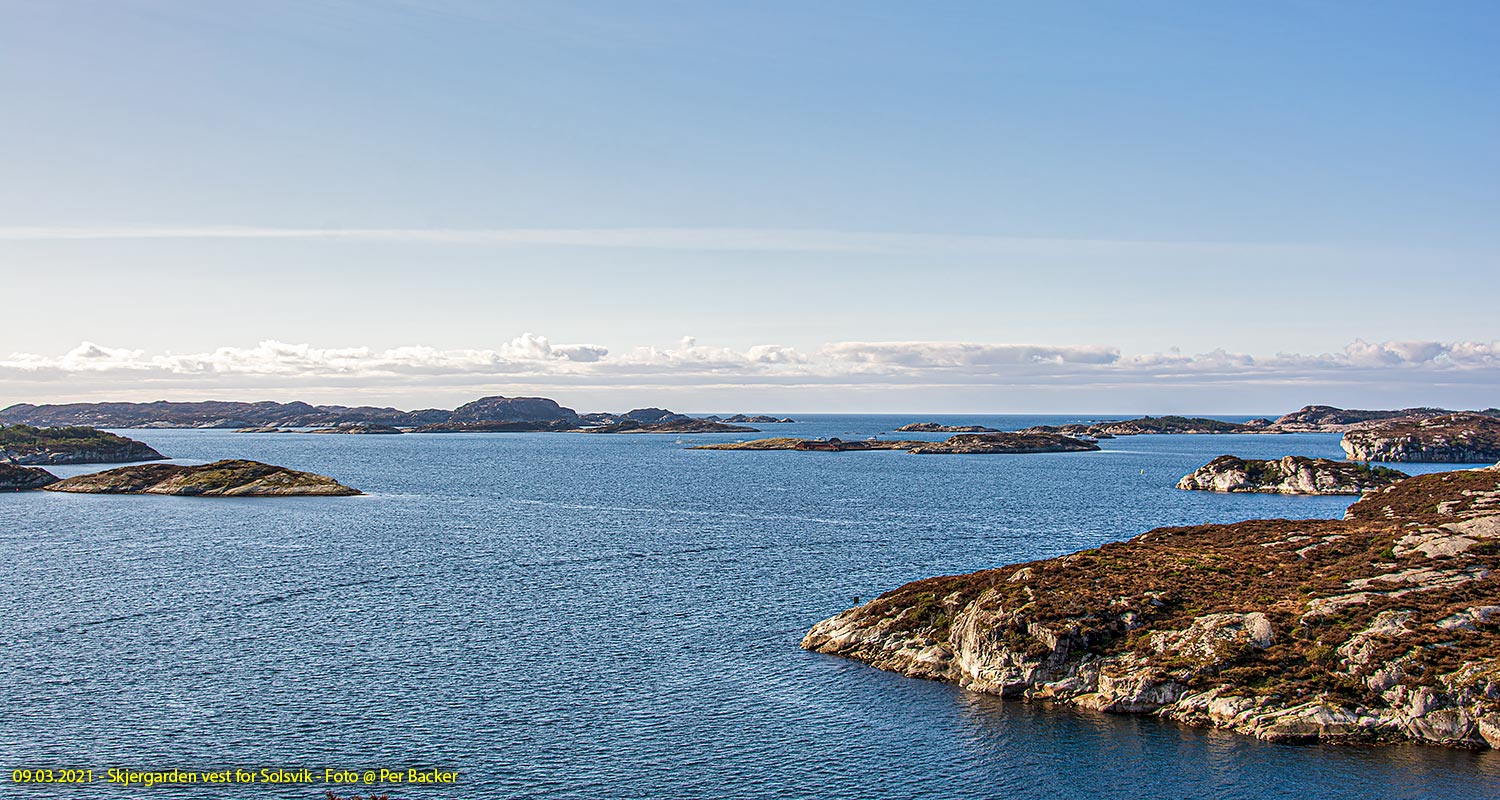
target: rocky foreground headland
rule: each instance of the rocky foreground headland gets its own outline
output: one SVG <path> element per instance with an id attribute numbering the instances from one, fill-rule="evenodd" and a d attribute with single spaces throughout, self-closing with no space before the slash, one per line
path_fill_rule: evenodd
<path id="1" fill-rule="evenodd" d="M 1229 729 L 1275 741 L 1411 741 L 1466 747 L 1500 746 L 1500 468 L 1419 475 L 1363 497 L 1339 520 L 1268 520 L 1152 530 L 1127 541 L 1052 559 L 911 583 L 814 625 L 801 644 L 807 649 L 861 660 L 876 667 L 1008 697 L 1055 701 L 1106 712 L 1152 714 L 1185 723 Z"/>
<path id="2" fill-rule="evenodd" d="M 1290 456 L 1272 460 L 1243 459 L 1232 455 L 1223 455 L 1182 478 L 1177 485 L 1177 489 L 1239 493 L 1243 492 L 1309 495 L 1356 495 L 1384 487 L 1409 476 L 1396 470 L 1354 462 L 1344 462 L 1327 459 Z"/>
<path id="3" fill-rule="evenodd" d="M 362 493 L 329 477 L 249 460 L 223 460 L 202 465 L 148 464 L 123 467 L 66 479 L 40 487 L 47 491 L 107 494 L 148 494 L 216 497 L 279 496 L 348 496 Z"/>
<path id="4" fill-rule="evenodd" d="M 142 442 L 88 427 L 74 426 L 55 428 L 41 428 L 19 425 L 0 426 L 0 461 L 26 465 L 113 463 L 160 460 L 166 457 Z"/>

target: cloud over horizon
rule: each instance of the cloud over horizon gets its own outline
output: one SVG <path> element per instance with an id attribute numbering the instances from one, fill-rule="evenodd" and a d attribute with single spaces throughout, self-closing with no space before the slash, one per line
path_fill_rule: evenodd
<path id="1" fill-rule="evenodd" d="M 1036 345 L 938 341 L 830 342 L 809 353 L 772 343 L 739 349 L 702 344 L 690 336 L 669 347 L 634 346 L 617 352 L 598 344 L 552 342 L 547 336 L 525 333 L 490 349 L 441 349 L 423 346 L 323 348 L 268 339 L 250 347 L 227 346 L 192 354 L 156 353 L 86 342 L 58 356 L 15 352 L 0 360 L 0 380 L 11 400 L 33 402 L 121 392 L 184 399 L 237 393 L 319 387 L 359 392 L 398 387 L 402 396 L 514 386 L 561 391 L 583 387 L 607 394 L 612 389 L 671 395 L 701 390 L 778 392 L 790 398 L 800 392 L 869 392 L 924 388 L 994 391 L 1008 397 L 1031 389 L 1054 396 L 1103 397 L 1136 387 L 1171 387 L 1230 398 L 1252 387 L 1400 387 L 1419 392 L 1437 386 L 1460 387 L 1490 395 L 1500 391 L 1500 342 L 1355 341 L 1337 353 L 1255 356 L 1218 349 L 1196 354 L 1174 352 L 1127 355 L 1111 345 Z"/>

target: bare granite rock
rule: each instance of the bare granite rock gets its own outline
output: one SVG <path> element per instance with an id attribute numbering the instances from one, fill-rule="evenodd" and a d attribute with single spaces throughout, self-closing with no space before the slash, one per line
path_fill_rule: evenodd
<path id="1" fill-rule="evenodd" d="M 1239 493 L 1244 492 L 1319 495 L 1356 495 L 1387 486 L 1408 476 L 1404 473 L 1386 468 L 1359 463 L 1298 456 L 1287 456 L 1278 460 L 1248 460 L 1225 454 L 1184 477 L 1177 484 L 1177 489 Z"/>
<path id="2" fill-rule="evenodd" d="M 1432 417 L 1395 419 L 1345 432 L 1341 445 L 1350 458 L 1367 461 L 1469 463 L 1493 462 L 1500 458 L 1500 418 L 1478 413 L 1457 413 Z"/>
<path id="3" fill-rule="evenodd" d="M 1268 520 L 1152 530 L 1131 540 L 1052 559 L 911 583 L 814 625 L 801 644 L 807 649 L 864 661 L 876 667 L 1014 698 L 1056 701 L 1101 711 L 1154 714 L 1191 724 L 1224 728 L 1274 741 L 1409 741 L 1474 748 L 1500 747 L 1500 468 L 1419 475 L 1366 495 L 1340 520 Z"/>

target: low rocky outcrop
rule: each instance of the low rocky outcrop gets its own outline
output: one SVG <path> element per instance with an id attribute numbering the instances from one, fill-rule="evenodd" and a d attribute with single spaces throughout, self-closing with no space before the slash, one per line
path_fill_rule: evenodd
<path id="1" fill-rule="evenodd" d="M 321 434 L 381 435 L 402 434 L 403 430 L 397 427 L 375 423 L 354 422 L 356 423 L 343 423 L 330 427 L 310 430 L 306 433 Z"/>
<path id="2" fill-rule="evenodd" d="M 111 494 L 153 494 L 216 497 L 245 496 L 346 496 L 362 493 L 329 477 L 248 460 L 223 460 L 203 465 L 149 464 L 124 467 L 62 480 L 45 487 L 46 491 Z"/>
<path id="3" fill-rule="evenodd" d="M 1177 485 L 1178 489 L 1237 493 L 1242 492 L 1311 495 L 1356 495 L 1384 487 L 1409 476 L 1404 473 L 1383 467 L 1325 459 L 1291 456 L 1273 460 L 1244 459 L 1231 455 L 1223 455 L 1182 478 Z"/>
<path id="4" fill-rule="evenodd" d="M 645 422 L 629 419 L 622 419 L 613 423 L 580 429 L 576 432 L 602 434 L 631 434 L 642 433 L 671 434 L 728 433 L 748 433 L 759 432 L 756 428 L 685 417 L 668 419 L 657 422 Z"/>
<path id="5" fill-rule="evenodd" d="M 1101 450 L 1097 444 L 1074 436 L 1052 433 L 1019 433 L 958 434 L 940 443 L 925 443 L 909 451 L 915 454 L 1025 454 L 1094 451 Z"/>
<path id="6" fill-rule="evenodd" d="M 476 421 L 452 423 L 440 423 L 424 425 L 410 429 L 408 433 L 502 433 L 571 431 L 575 428 L 572 423 L 562 420 L 536 420 L 532 421 Z"/>
<path id="7" fill-rule="evenodd" d="M 806 439 L 791 437 L 779 437 L 742 442 L 702 445 L 696 446 L 690 449 L 711 450 L 792 450 L 810 452 L 836 452 L 882 450 L 908 450 L 929 443 L 915 440 L 843 440 L 838 438 L 822 439 Z"/>
<path id="8" fill-rule="evenodd" d="M 1107 712 L 1153 714 L 1191 724 L 1225 728 L 1271 740 L 1413 741 L 1464 747 L 1500 747 L 1500 468 L 1415 476 L 1364 496 L 1339 520 L 1256 520 L 1231 524 L 1157 529 L 1119 543 L 1060 557 L 962 575 L 916 581 L 816 624 L 801 643 L 806 649 L 857 659 L 877 667 L 1009 697 L 1055 701 Z"/>
<path id="9" fill-rule="evenodd" d="M 88 427 L 79 426 L 38 428 L 27 425 L 0 426 L 0 460 L 18 464 L 67 464 L 122 463 L 165 459 L 163 455 L 144 443 L 114 434 Z"/>
<path id="10" fill-rule="evenodd" d="M 787 417 L 776 417 L 768 415 L 756 415 L 736 414 L 718 421 L 715 417 L 704 417 L 710 420 L 738 424 L 788 424 L 795 423 L 794 419 Z"/>
<path id="11" fill-rule="evenodd" d="M 1458 413 L 1417 419 L 1406 418 L 1390 420 L 1346 432 L 1340 442 L 1349 458 L 1366 461 L 1466 463 L 1480 463 L 1500 460 L 1500 418 L 1474 413 Z"/>
<path id="12" fill-rule="evenodd" d="M 54 483 L 59 480 L 56 476 L 41 468 L 21 466 L 5 462 L 0 462 L 0 491 L 22 491 L 39 489 Z"/>
<path id="13" fill-rule="evenodd" d="M 776 438 L 699 446 L 692 449 L 719 450 L 792 450 L 814 452 L 839 452 L 885 450 L 901 450 L 916 454 L 1013 454 L 1087 451 L 1100 449 L 1097 445 L 1073 437 L 1056 434 L 994 433 L 990 434 L 959 434 L 941 442 L 867 439 L 863 440 Z"/>
<path id="14" fill-rule="evenodd" d="M 895 429 L 898 432 L 956 433 L 981 433 L 1000 432 L 996 429 L 978 425 L 948 425 L 932 422 L 921 422 L 907 424 Z"/>

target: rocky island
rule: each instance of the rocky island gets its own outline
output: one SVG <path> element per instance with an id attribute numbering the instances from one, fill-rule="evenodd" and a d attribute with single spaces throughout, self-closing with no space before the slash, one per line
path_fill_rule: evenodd
<path id="1" fill-rule="evenodd" d="M 1500 409 L 1488 409 L 1477 412 L 1458 412 L 1446 409 L 1426 407 L 1409 408 L 1397 410 L 1369 410 L 1347 409 L 1323 405 L 1309 405 L 1265 424 L 1267 429 L 1273 432 L 1344 432 L 1367 426 L 1371 423 L 1397 419 L 1417 420 L 1461 413 L 1475 413 L 1492 417 L 1500 416 Z"/>
<path id="2" fill-rule="evenodd" d="M 996 429 L 978 425 L 948 425 L 932 422 L 921 422 L 907 424 L 895 429 L 896 432 L 958 433 L 989 433 L 1000 432 Z"/>
<path id="3" fill-rule="evenodd" d="M 42 468 L 19 466 L 6 462 L 0 461 L 0 491 L 22 491 L 38 489 L 57 482 L 58 478 Z"/>
<path id="4" fill-rule="evenodd" d="M 345 422 L 330 427 L 318 428 L 307 431 L 307 433 L 318 434 L 380 435 L 402 434 L 403 430 L 397 427 L 378 423 L 366 422 Z"/>
<path id="5" fill-rule="evenodd" d="M 1478 413 L 1456 413 L 1433 417 L 1392 419 L 1351 430 L 1344 434 L 1341 445 L 1351 459 L 1373 461 L 1406 462 L 1479 463 L 1500 460 L 1500 418 Z"/>
<path id="6" fill-rule="evenodd" d="M 907 450 L 929 443 L 915 440 L 880 440 L 876 439 L 856 440 L 843 440 L 838 438 L 822 439 L 804 439 L 792 437 L 778 437 L 741 442 L 700 445 L 690 448 L 697 450 L 788 450 L 818 452 L 836 452 L 882 450 Z"/>
<path id="7" fill-rule="evenodd" d="M 163 460 L 165 456 L 141 442 L 89 427 L 79 426 L 41 428 L 19 425 L 0 426 L 0 460 L 20 464 L 66 464 L 121 463 L 140 461 Z"/>
<path id="8" fill-rule="evenodd" d="M 1232 455 L 1222 455 L 1182 478 L 1177 485 L 1178 489 L 1237 493 L 1248 492 L 1309 495 L 1356 495 L 1384 487 L 1409 476 L 1396 470 L 1364 464 L 1298 456 L 1287 456 L 1278 460 L 1242 459 Z"/>
<path id="9" fill-rule="evenodd" d="M 1024 454 L 1092 451 L 1101 450 L 1097 444 L 1073 436 L 1051 433 L 1017 433 L 958 434 L 940 443 L 925 443 L 909 451 L 915 454 Z"/>
<path id="10" fill-rule="evenodd" d="M 43 487 L 46 491 L 111 494 L 153 494 L 215 497 L 220 496 L 346 496 L 363 494 L 329 477 L 248 460 L 223 460 L 202 465 L 150 464 L 123 467 L 62 480 Z"/>
<path id="11" fill-rule="evenodd" d="M 622 419 L 613 423 L 578 429 L 574 432 L 597 434 L 689 434 L 712 433 L 749 433 L 760 432 L 756 429 L 744 426 L 693 418 L 683 417 L 658 421 L 640 421 L 633 419 Z"/>
<path id="12" fill-rule="evenodd" d="M 728 423 L 741 424 L 788 424 L 795 423 L 795 420 L 787 417 L 777 417 L 758 414 L 754 415 L 737 414 L 721 419 L 715 416 L 710 416 L 701 418 L 710 421 L 720 421 Z"/>
<path id="13" fill-rule="evenodd" d="M 1135 419 L 1097 422 L 1088 424 L 1076 423 L 1057 426 L 1034 426 L 1020 431 L 1024 433 L 1058 433 L 1070 435 L 1087 435 L 1099 439 L 1121 436 L 1161 434 L 1209 434 L 1262 432 L 1252 426 L 1209 418 L 1185 417 L 1169 415 L 1158 417 L 1147 416 Z"/>
<path id="14" fill-rule="evenodd" d="M 1410 741 L 1466 747 L 1500 747 L 1500 468 L 1418 475 L 1362 497 L 1341 520 L 1265 520 L 1153 530 L 1129 540 L 1057 558 L 961 575 L 916 581 L 814 625 L 801 644 L 809 650 L 857 659 L 880 668 L 1009 697 L 1054 701 L 1106 712 L 1152 714 L 1190 724 L 1225 728 L 1275 741 Z"/>

